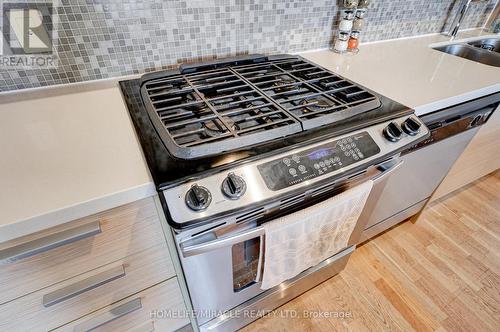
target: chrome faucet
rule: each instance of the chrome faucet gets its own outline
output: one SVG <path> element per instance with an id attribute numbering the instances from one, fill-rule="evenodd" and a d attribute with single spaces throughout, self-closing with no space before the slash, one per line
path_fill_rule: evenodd
<path id="1" fill-rule="evenodd" d="M 498 33 L 500 33 L 500 1 L 497 1 L 497 3 L 486 24 L 485 25 L 485 30 L 489 32 Z"/>
<path id="2" fill-rule="evenodd" d="M 449 31 L 444 34 L 453 38 L 457 35 L 459 29 L 461 24 L 462 23 L 469 8 L 471 3 L 474 0 L 462 0 L 460 4 L 459 9 L 451 25 Z"/>

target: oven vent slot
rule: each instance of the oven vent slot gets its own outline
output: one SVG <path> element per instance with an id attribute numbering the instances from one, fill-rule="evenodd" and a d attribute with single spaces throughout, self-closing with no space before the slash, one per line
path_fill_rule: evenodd
<path id="1" fill-rule="evenodd" d="M 295 205 L 303 201 L 305 197 L 305 194 L 300 194 L 302 195 L 292 197 L 285 199 L 281 200 L 279 205 L 279 209 L 282 210 L 294 205 Z"/>
<path id="2" fill-rule="evenodd" d="M 223 223 L 220 223 L 208 228 L 196 233 L 192 234 L 191 237 L 195 237 L 203 233 L 205 233 L 209 231 L 217 228 L 221 226 L 226 224 L 226 222 L 221 222 Z"/>
<path id="3" fill-rule="evenodd" d="M 326 185 L 316 189 L 310 193 L 311 197 L 317 196 L 325 193 L 331 191 L 332 191 L 338 186 L 334 183 L 332 183 L 327 185 Z"/>
<path id="4" fill-rule="evenodd" d="M 255 209 L 237 216 L 236 219 L 236 223 L 240 223 L 245 222 L 252 220 L 255 220 L 263 216 L 263 208 L 258 208 L 256 209 Z"/>

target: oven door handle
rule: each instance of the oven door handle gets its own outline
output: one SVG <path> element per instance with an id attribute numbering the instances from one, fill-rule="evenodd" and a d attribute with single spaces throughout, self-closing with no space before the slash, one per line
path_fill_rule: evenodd
<path id="1" fill-rule="evenodd" d="M 184 257 L 188 257 L 203 254 L 215 250 L 230 246 L 265 235 L 265 229 L 263 225 L 246 231 L 240 232 L 234 235 L 222 237 L 204 243 L 193 245 L 186 245 L 180 244 L 181 251 Z M 399 159 L 391 160 L 392 165 L 384 169 L 378 174 L 370 179 L 376 184 L 382 181 L 402 165 L 403 161 Z M 381 168 L 382 166 L 377 167 Z"/>
<path id="2" fill-rule="evenodd" d="M 265 235 L 265 230 L 263 226 L 259 226 L 261 227 L 254 228 L 250 230 L 238 233 L 232 236 L 222 237 L 215 240 L 200 244 L 190 246 L 186 246 L 180 245 L 184 257 L 188 257 L 202 254 L 218 249 L 234 245 L 258 237 Z"/>

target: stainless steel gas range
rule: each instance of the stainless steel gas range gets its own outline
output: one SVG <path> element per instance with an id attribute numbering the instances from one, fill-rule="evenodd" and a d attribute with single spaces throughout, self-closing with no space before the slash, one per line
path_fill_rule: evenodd
<path id="1" fill-rule="evenodd" d="M 269 57 L 258 55 L 184 66 L 176 70 L 147 74 L 140 79 L 121 82 L 122 90 L 156 184 L 169 224 L 174 235 L 193 306 L 198 315 L 197 320 L 202 331 L 235 331 L 259 317 L 256 312 L 264 313 L 279 306 L 341 271 L 352 253 L 389 177 L 401 165 L 400 152 L 428 138 L 429 131 L 412 110 L 297 56 L 282 55 Z M 374 186 L 346 247 L 328 259 L 275 287 L 264 291 L 259 287 L 266 235 L 263 225 L 275 219 L 315 205 L 350 188 L 372 179 Z"/>

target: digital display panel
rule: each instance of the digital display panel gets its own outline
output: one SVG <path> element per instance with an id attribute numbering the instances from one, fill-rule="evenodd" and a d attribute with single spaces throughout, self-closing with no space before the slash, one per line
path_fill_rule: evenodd
<path id="1" fill-rule="evenodd" d="M 321 148 L 323 149 L 316 150 L 313 152 L 307 155 L 307 157 L 311 160 L 319 160 L 326 157 L 330 156 L 332 154 L 332 150 L 328 148 Z"/>
<path id="2" fill-rule="evenodd" d="M 318 147 L 306 150 L 280 158 L 258 166 L 259 171 L 268 188 L 273 191 L 280 190 L 343 168 L 365 159 L 373 156 L 379 153 L 380 149 L 368 133 L 369 132 L 363 132 L 345 138 L 330 142 Z"/>

